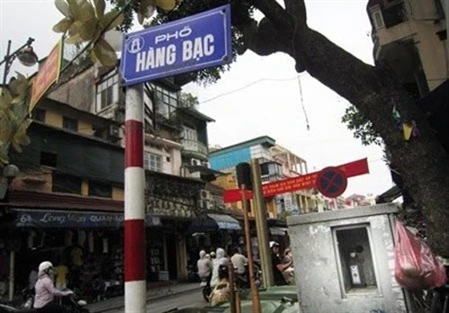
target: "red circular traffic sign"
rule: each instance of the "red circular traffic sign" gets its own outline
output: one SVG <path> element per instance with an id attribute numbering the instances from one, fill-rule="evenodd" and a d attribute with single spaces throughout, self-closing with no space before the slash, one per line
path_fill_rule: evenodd
<path id="1" fill-rule="evenodd" d="M 331 198 L 335 198 L 343 194 L 347 187 L 347 178 L 344 172 L 338 168 L 334 167 L 325 167 L 319 174 L 317 178 L 316 185 L 317 189 L 325 196 Z"/>

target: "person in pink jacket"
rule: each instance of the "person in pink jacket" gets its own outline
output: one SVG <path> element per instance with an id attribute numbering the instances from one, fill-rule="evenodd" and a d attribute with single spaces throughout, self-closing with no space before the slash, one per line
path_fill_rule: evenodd
<path id="1" fill-rule="evenodd" d="M 35 298 L 33 307 L 36 309 L 38 313 L 62 313 L 66 311 L 64 307 L 53 302 L 55 296 L 66 296 L 74 293 L 71 291 L 61 291 L 55 288 L 51 277 L 53 270 L 53 266 L 51 262 L 45 261 L 40 264 L 38 270 L 38 279 L 35 285 Z"/>

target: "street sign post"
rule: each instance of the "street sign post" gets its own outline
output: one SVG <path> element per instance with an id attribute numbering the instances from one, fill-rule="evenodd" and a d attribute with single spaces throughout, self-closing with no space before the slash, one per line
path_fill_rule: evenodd
<path id="1" fill-rule="evenodd" d="M 143 161 L 144 147 L 144 134 L 143 87 L 142 83 L 161 78 L 220 65 L 231 62 L 232 58 L 230 14 L 230 4 L 215 9 L 162 25 L 125 35 L 122 46 L 122 56 L 120 68 L 122 79 L 122 84 L 126 87 L 125 150 L 125 212 L 124 216 L 125 250 L 125 313 L 145 313 L 147 305 L 145 271 L 146 266 L 145 249 L 145 207 L 144 203 L 145 173 Z"/>
<path id="2" fill-rule="evenodd" d="M 197 70 L 229 63 L 232 61 L 231 33 L 230 16 L 231 12 L 230 5 L 226 5 L 217 8 L 169 23 L 125 35 L 122 47 L 121 71 L 124 85 L 126 86 Z"/>

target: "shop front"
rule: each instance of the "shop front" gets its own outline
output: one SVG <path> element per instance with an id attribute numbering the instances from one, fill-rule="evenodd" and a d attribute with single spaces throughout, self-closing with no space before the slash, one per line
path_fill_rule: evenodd
<path id="1" fill-rule="evenodd" d="M 8 280 L 8 288 L 13 288 L 17 292 L 34 283 L 37 268 L 40 262 L 48 260 L 54 264 L 57 273 L 56 280 L 57 286 L 71 288 L 90 302 L 121 293 L 123 289 L 123 221 L 124 217 L 122 213 L 110 213 L 89 211 L 48 210 L 23 208 L 11 210 L 15 218 L 2 226 L 3 250 L 0 242 L 0 255 L 9 255 L 1 260 L 3 265 L 8 263 L 7 280 L 12 272 L 14 280 Z M 160 218 L 146 214 L 146 224 L 148 228 L 156 228 L 161 227 Z"/>
<path id="2" fill-rule="evenodd" d="M 208 253 L 215 252 L 218 247 L 222 248 L 228 251 L 233 247 L 241 247 L 243 243 L 243 237 L 242 228 L 239 221 L 226 214 L 210 213 L 193 220 L 190 224 L 188 228 L 189 239 L 188 243 L 189 259 L 191 264 L 195 265 L 199 255 L 199 251 L 204 250 Z"/>
<path id="3" fill-rule="evenodd" d="M 147 233 L 147 243 L 148 247 L 147 254 L 147 277 L 150 282 L 163 282 L 169 280 L 183 281 L 188 279 L 188 264 L 190 260 L 189 248 L 187 245 L 189 235 L 187 229 L 190 223 L 201 215 L 203 209 L 199 204 L 199 198 L 200 191 L 204 189 L 204 182 L 194 179 L 147 171 L 146 174 L 146 213 L 160 218 L 162 222 L 162 227 L 158 228 L 157 231 Z"/>

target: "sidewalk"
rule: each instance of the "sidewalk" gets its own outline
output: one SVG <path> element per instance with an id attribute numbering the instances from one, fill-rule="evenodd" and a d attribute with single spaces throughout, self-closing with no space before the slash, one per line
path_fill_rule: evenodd
<path id="1" fill-rule="evenodd" d="M 164 298 L 185 293 L 192 291 L 201 289 L 199 281 L 194 283 L 172 283 L 168 288 L 167 284 L 161 285 L 157 285 L 151 284 L 147 285 L 147 301 Z M 119 297 L 110 298 L 106 300 L 95 303 L 89 304 L 85 307 L 92 313 L 99 313 L 111 310 L 123 308 L 124 306 L 124 296 L 117 296 Z"/>

